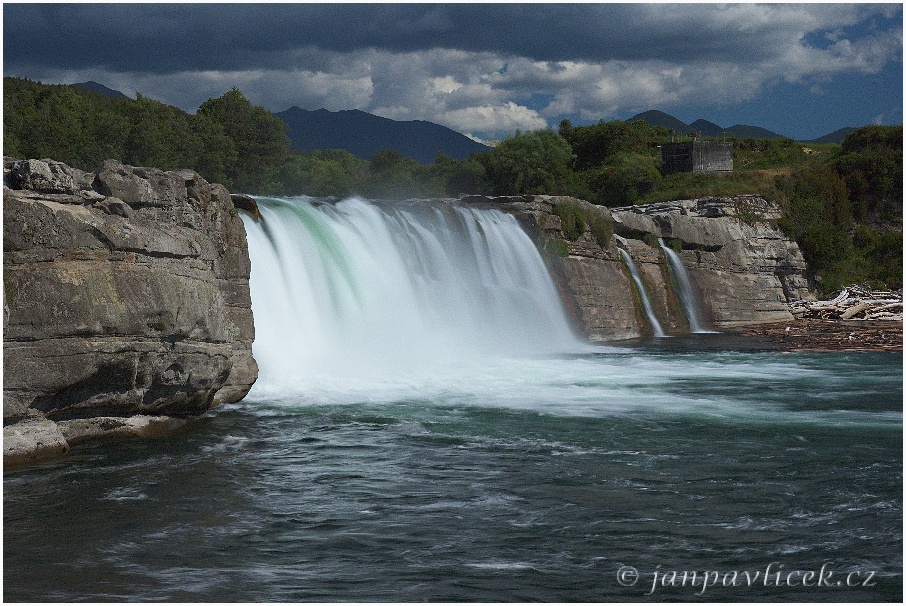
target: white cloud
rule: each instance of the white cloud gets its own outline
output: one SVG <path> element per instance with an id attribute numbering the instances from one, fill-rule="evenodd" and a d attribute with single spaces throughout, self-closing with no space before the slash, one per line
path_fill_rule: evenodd
<path id="1" fill-rule="evenodd" d="M 465 108 L 447 112 L 440 117 L 440 121 L 454 130 L 474 132 L 488 132 L 500 135 L 511 134 L 517 130 L 527 131 L 541 129 L 547 127 L 547 121 L 542 117 L 536 111 L 510 101 L 500 105 L 489 105 Z"/>

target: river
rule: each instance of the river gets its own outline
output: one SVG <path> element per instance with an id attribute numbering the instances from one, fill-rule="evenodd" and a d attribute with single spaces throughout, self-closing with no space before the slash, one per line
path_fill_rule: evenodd
<path id="1" fill-rule="evenodd" d="M 264 202 L 265 226 L 248 226 L 252 260 L 252 291 L 261 378 L 245 401 L 217 408 L 171 437 L 78 447 L 66 458 L 4 477 L 4 599 L 8 601 L 612 601 L 654 600 L 777 601 L 902 601 L 902 355 L 898 353 L 782 353 L 731 335 L 706 333 L 608 346 L 585 345 L 548 305 L 555 292 L 513 221 L 492 212 L 384 211 L 363 201 L 327 206 L 298 200 Z M 304 274 L 308 290 L 286 283 Z M 473 250 L 494 251 L 492 261 Z"/>

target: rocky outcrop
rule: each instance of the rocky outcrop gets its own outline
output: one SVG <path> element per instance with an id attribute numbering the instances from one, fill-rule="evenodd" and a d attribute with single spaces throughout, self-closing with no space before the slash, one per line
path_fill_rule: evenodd
<path id="1" fill-rule="evenodd" d="M 531 196 L 503 196 L 497 197 L 471 196 L 460 198 L 459 202 L 485 208 L 496 208 L 516 216 L 530 233 L 535 235 L 549 265 L 567 311 L 577 331 L 592 341 L 601 342 L 631 338 L 651 333 L 637 308 L 635 291 L 618 250 L 613 241 L 602 247 L 588 226 L 575 238 L 564 232 L 563 221 L 558 213 L 558 207 L 571 207 L 588 218 L 598 216 L 610 222 L 609 210 L 572 197 L 535 195 Z"/>
<path id="2" fill-rule="evenodd" d="M 792 319 L 788 304 L 792 300 L 815 299 L 807 275 L 807 267 L 797 244 L 782 234 L 775 225 L 782 212 L 777 205 L 758 196 L 738 196 L 726 198 L 708 198 L 612 209 L 614 232 L 652 247 L 652 238 L 663 238 L 679 255 L 689 274 L 705 316 L 712 325 L 719 328 Z"/>
<path id="3" fill-rule="evenodd" d="M 250 351 L 254 332 L 248 283 L 250 268 L 244 228 L 228 192 L 222 185 L 210 184 L 193 171 L 164 171 L 107 161 L 90 174 L 50 160 L 4 160 L 4 460 L 17 460 L 6 438 L 30 424 L 47 429 L 47 423 L 77 422 L 100 417 L 124 419 L 138 415 L 186 418 L 202 413 L 214 404 L 239 400 L 248 392 L 258 373 Z M 78 430 L 70 430 L 63 443 L 78 441 Z M 103 434 L 95 427 L 88 434 Z M 55 446 L 36 450 L 51 452 Z"/>
<path id="4" fill-rule="evenodd" d="M 459 199 L 461 203 L 498 208 L 519 217 L 529 230 L 538 236 L 540 245 L 551 253 L 547 255 L 567 307 L 579 330 L 592 341 L 600 342 L 650 335 L 652 330 L 642 311 L 637 293 L 617 247 L 623 248 L 633 257 L 659 322 L 668 334 L 687 333 L 689 325 L 677 288 L 677 277 L 672 275 L 657 238 L 676 249 L 689 275 L 707 325 L 718 328 L 791 319 L 788 301 L 814 298 L 807 277 L 806 265 L 796 243 L 785 237 L 775 226 L 781 210 L 775 204 L 756 196 L 688 200 L 662 204 L 609 209 L 569 197 L 549 196 L 490 197 L 470 196 Z M 588 228 L 577 237 L 570 237 L 563 229 L 559 205 L 571 205 L 587 217 L 598 215 L 611 220 L 614 236 L 603 247 Z M 549 245 L 553 242 L 564 242 L 566 248 Z"/>

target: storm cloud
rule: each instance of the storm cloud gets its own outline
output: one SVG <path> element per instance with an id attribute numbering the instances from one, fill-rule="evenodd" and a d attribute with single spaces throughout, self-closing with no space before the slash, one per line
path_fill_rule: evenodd
<path id="1" fill-rule="evenodd" d="M 777 82 L 799 83 L 813 91 L 840 74 L 875 74 L 902 58 L 902 8 L 898 5 L 791 5 L 499 4 L 190 4 L 8 4 L 4 6 L 4 73 L 52 82 L 98 81 L 132 95 L 137 91 L 193 112 L 202 101 L 237 85 L 253 101 L 277 112 L 293 104 L 304 108 L 361 109 L 396 119 L 428 119 L 468 133 L 497 137 L 517 129 L 542 128 L 563 115 L 590 121 L 653 107 L 669 109 L 707 96 L 711 104 L 735 105 L 755 98 Z"/>

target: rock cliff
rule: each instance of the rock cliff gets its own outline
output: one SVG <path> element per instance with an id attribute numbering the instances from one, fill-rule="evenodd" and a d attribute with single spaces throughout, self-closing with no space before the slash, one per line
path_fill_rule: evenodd
<path id="1" fill-rule="evenodd" d="M 796 243 L 785 237 L 775 226 L 781 212 L 775 204 L 756 196 L 699 199 L 662 204 L 609 209 L 572 198 L 556 196 L 489 197 L 469 196 L 459 199 L 462 203 L 497 208 L 517 216 L 545 249 L 566 306 L 579 331 L 593 341 L 600 342 L 650 335 L 652 330 L 640 306 L 637 293 L 617 246 L 625 249 L 634 260 L 658 320 L 667 334 L 687 333 L 689 326 L 675 281 L 657 238 L 663 238 L 679 255 L 689 275 L 708 327 L 720 328 L 793 319 L 786 304 L 792 299 L 814 299 L 808 283 L 806 265 Z M 600 216 L 611 222 L 614 236 L 603 247 L 588 227 L 576 237 L 571 237 L 564 228 L 558 206 L 571 206 L 587 217 Z M 565 248 L 550 244 L 563 241 Z"/>
<path id="2" fill-rule="evenodd" d="M 115 161 L 106 161 L 92 174 L 52 161 L 4 159 L 4 165 L 4 457 L 7 462 L 61 451 L 84 435 L 100 435 L 105 425 L 121 433 L 141 434 L 145 426 L 161 427 L 161 423 L 124 422 L 130 417 L 185 418 L 200 414 L 216 403 L 237 401 L 247 393 L 258 374 L 251 350 L 254 331 L 248 282 L 250 266 L 243 225 L 224 186 L 209 183 L 192 171 L 169 171 L 127 166 Z M 92 425 L 87 419 L 113 419 Z"/>
<path id="3" fill-rule="evenodd" d="M 775 225 L 781 214 L 779 206 L 758 196 L 749 195 L 724 198 L 711 198 L 611 209 L 615 233 L 636 240 L 635 251 L 645 246 L 663 257 L 663 253 L 650 246 L 653 238 L 662 238 L 678 253 L 689 274 L 698 299 L 709 322 L 717 328 L 771 322 L 792 320 L 788 302 L 799 299 L 815 299 L 807 275 L 807 267 L 798 245 L 781 233 Z M 654 289 L 666 288 L 667 279 L 663 285 L 651 284 Z"/>

